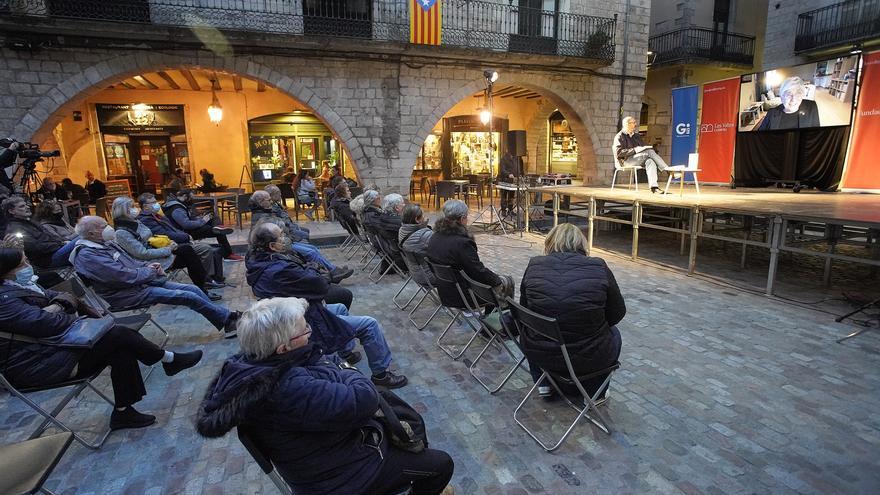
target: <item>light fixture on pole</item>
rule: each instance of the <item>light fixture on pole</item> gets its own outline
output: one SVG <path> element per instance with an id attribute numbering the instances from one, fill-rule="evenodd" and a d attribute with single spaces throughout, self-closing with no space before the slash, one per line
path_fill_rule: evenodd
<path id="1" fill-rule="evenodd" d="M 216 78 L 212 78 L 211 80 L 212 101 L 208 108 L 209 120 L 216 125 L 219 125 L 223 117 L 223 110 L 221 106 L 216 92 L 218 84 Z"/>
<path id="2" fill-rule="evenodd" d="M 499 79 L 499 75 L 497 71 L 489 69 L 482 72 L 486 82 L 485 99 L 486 105 L 480 113 L 480 120 L 483 124 L 488 126 L 488 168 L 489 172 L 488 187 L 489 203 L 487 207 L 480 211 L 475 219 L 472 223 L 476 225 L 483 225 L 487 230 L 494 227 L 500 227 L 503 234 L 507 233 L 505 228 L 503 219 L 494 205 L 494 190 L 493 183 L 495 176 L 493 164 L 494 131 L 493 127 L 494 113 L 492 95 L 493 83 Z M 490 221 L 486 222 L 481 220 L 488 211 Z"/>

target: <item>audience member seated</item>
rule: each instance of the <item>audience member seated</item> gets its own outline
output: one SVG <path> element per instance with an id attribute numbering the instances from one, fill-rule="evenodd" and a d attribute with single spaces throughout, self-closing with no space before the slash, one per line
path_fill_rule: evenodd
<path id="1" fill-rule="evenodd" d="M 165 189 L 172 191 L 178 191 L 187 187 L 184 171 L 182 168 L 176 168 L 173 173 Z"/>
<path id="2" fill-rule="evenodd" d="M 208 193 L 220 191 L 225 189 L 225 186 L 222 186 L 216 183 L 215 179 L 213 174 L 209 172 L 206 168 L 202 168 L 199 172 L 202 182 L 200 189 L 202 193 Z"/>
<path id="3" fill-rule="evenodd" d="M 231 246 L 226 236 L 232 233 L 233 229 L 221 227 L 211 212 L 200 216 L 195 215 L 189 210 L 192 204 L 193 194 L 190 189 L 181 189 L 175 193 L 171 193 L 162 208 L 165 215 L 177 229 L 184 231 L 196 240 L 204 239 L 213 237 L 217 240 L 224 258 L 233 261 L 242 261 L 243 257 L 232 252 Z"/>
<path id="4" fill-rule="evenodd" d="M 258 298 L 284 297 L 302 297 L 310 302 L 306 318 L 316 333 L 313 338 L 328 355 L 335 352 L 351 363 L 355 345 L 353 335 L 360 341 L 366 352 L 374 384 L 390 388 L 400 388 L 408 382 L 405 376 L 395 374 L 388 369 L 393 358 L 384 337 L 384 332 L 377 320 L 371 317 L 350 315 L 347 308 L 352 298 L 350 291 L 332 284 L 328 275 L 304 263 L 290 247 L 290 243 L 276 221 L 267 221 L 256 224 L 251 233 L 250 242 L 251 247 L 246 264 L 248 283 Z"/>
<path id="5" fill-rule="evenodd" d="M 271 201 L 271 208 L 274 215 L 284 221 L 289 233 L 295 242 L 309 241 L 310 237 L 310 230 L 297 224 L 291 219 L 287 210 L 284 204 L 281 191 L 279 187 L 270 183 L 263 189 L 270 195 Z"/>
<path id="6" fill-rule="evenodd" d="M 293 249 L 309 262 L 320 264 L 330 272 L 336 282 L 340 281 L 352 275 L 354 271 L 346 266 L 337 267 L 323 256 L 315 246 L 302 242 L 293 241 L 294 234 L 289 231 L 290 223 L 289 216 L 279 214 L 272 207 L 271 195 L 266 191 L 255 191 L 251 196 L 249 203 L 252 216 L 252 227 L 267 217 L 277 219 L 291 241 Z"/>
<path id="7" fill-rule="evenodd" d="M 88 192 L 83 186 L 76 184 L 69 178 L 65 178 L 61 180 L 63 190 L 67 191 L 69 199 L 80 201 L 80 208 L 88 214 L 88 206 L 90 199 Z"/>
<path id="8" fill-rule="evenodd" d="M 103 182 L 96 178 L 91 171 L 86 171 L 86 177 L 87 181 L 85 186 L 89 194 L 91 204 L 95 204 L 97 200 L 107 195 L 106 187 Z"/>
<path id="9" fill-rule="evenodd" d="M 301 169 L 299 174 L 294 181 L 292 186 L 297 198 L 299 204 L 305 206 L 304 213 L 310 220 L 314 220 L 310 207 L 316 203 L 317 197 L 317 190 L 314 181 L 311 179 L 309 170 L 305 169 Z"/>
<path id="10" fill-rule="evenodd" d="M 75 349 L 14 340 L 15 336 L 37 339 L 46 339 L 62 335 L 78 318 L 78 310 L 85 316 L 90 312 L 73 295 L 44 289 L 33 283 L 33 270 L 20 249 L 0 248 L 0 327 L 5 334 L 12 334 L 12 340 L 0 333 L 0 365 L 6 378 L 16 387 L 46 386 L 72 379 L 87 377 L 109 365 L 115 406 L 110 419 L 110 429 L 139 428 L 155 423 L 155 416 L 139 413 L 133 406 L 145 396 L 146 392 L 138 363 L 149 366 L 161 361 L 166 375 L 171 376 L 198 363 L 202 356 L 202 351 L 176 353 L 163 350 L 133 330 L 122 326 L 114 326 L 89 349 Z"/>
<path id="11" fill-rule="evenodd" d="M 148 227 L 154 236 L 164 235 L 177 244 L 190 244 L 198 255 L 206 272 L 207 277 L 206 286 L 210 288 L 215 288 L 225 286 L 222 250 L 206 243 L 194 242 L 192 236 L 179 229 L 166 217 L 160 214 L 162 210 L 155 196 L 150 193 L 142 193 L 138 198 L 141 211 L 137 218 L 139 222 Z"/>
<path id="12" fill-rule="evenodd" d="M 152 247 L 150 241 L 157 242 L 150 229 L 137 220 L 140 210 L 134 206 L 134 200 L 126 195 L 113 200 L 111 209 L 116 235 L 116 243 L 134 259 L 149 262 L 156 262 L 160 264 L 163 270 L 186 268 L 190 278 L 195 285 L 208 295 L 211 301 L 221 300 L 221 295 L 208 292 L 206 285 L 207 275 L 200 259 L 190 244 L 177 244 L 173 241 L 168 241 L 168 245 Z"/>
<path id="13" fill-rule="evenodd" d="M 364 220 L 364 209 L 366 205 L 364 199 L 364 192 L 355 197 L 350 201 L 349 205 L 357 220 L 362 224 Z"/>
<path id="14" fill-rule="evenodd" d="M 491 286 L 503 296 L 513 295 L 513 286 L 482 264 L 480 260 L 475 240 L 466 227 L 468 219 L 468 207 L 462 200 L 452 199 L 446 201 L 442 209 L 443 216 L 436 221 L 434 232 L 428 242 L 427 250 L 428 258 L 431 262 L 450 266 L 456 271 L 463 270 L 472 280 Z M 464 304 L 454 284 L 437 280 L 436 284 L 441 300 L 463 308 Z"/>
<path id="15" fill-rule="evenodd" d="M 135 260 L 115 243 L 116 231 L 102 218 L 94 216 L 85 216 L 77 223 L 76 232 L 80 237 L 71 256 L 75 271 L 93 283 L 95 291 L 113 306 L 120 308 L 161 303 L 185 306 L 201 314 L 228 338 L 235 337 L 235 326 L 239 313 L 214 304 L 203 291 L 193 285 L 171 282 L 159 262 L 148 263 Z"/>
<path id="16" fill-rule="evenodd" d="M 400 228 L 398 241 L 401 249 L 407 253 L 411 253 L 417 262 L 419 266 L 410 266 L 410 274 L 419 286 L 433 286 L 436 282 L 434 275 L 425 262 L 429 242 L 433 234 L 433 230 L 429 226 L 419 205 L 412 203 L 404 207 L 401 219 L 402 223 Z"/>
<path id="17" fill-rule="evenodd" d="M 350 190 L 347 184 L 343 182 L 335 187 L 335 191 L 334 196 L 330 203 L 330 209 L 334 211 L 338 220 L 346 226 L 352 232 L 356 234 L 359 233 L 359 230 L 355 214 L 350 206 L 351 199 Z"/>
<path id="18" fill-rule="evenodd" d="M 454 462 L 445 452 L 429 448 L 415 454 L 392 446 L 380 423 L 374 419 L 378 410 L 378 392 L 368 379 L 355 370 L 339 368 L 323 356 L 319 347 L 313 344 L 315 336 L 306 316 L 308 301 L 294 298 L 277 298 L 258 301 L 241 318 L 241 353 L 227 359 L 205 396 L 198 413 L 197 430 L 201 435 L 214 438 L 223 436 L 237 426 L 247 432 L 295 493 L 321 494 L 391 494 L 410 486 L 414 495 L 452 494 L 445 488 L 453 473 Z"/>
<path id="19" fill-rule="evenodd" d="M 65 219 L 63 213 L 63 207 L 61 202 L 49 199 L 43 201 L 35 206 L 35 210 L 33 218 L 34 222 L 52 236 L 68 241 L 73 240 L 76 236 L 74 229 Z"/>
<path id="20" fill-rule="evenodd" d="M 52 178 L 47 176 L 43 178 L 41 187 L 35 191 L 36 194 L 41 195 L 43 199 L 52 199 L 64 201 L 68 199 L 68 192 L 62 188 L 58 187 Z"/>
<path id="21" fill-rule="evenodd" d="M 291 184 L 296 176 L 293 166 L 289 166 L 285 168 L 285 172 L 282 176 L 281 181 L 286 184 Z"/>
<path id="22" fill-rule="evenodd" d="M 24 244 L 24 251 L 33 264 L 40 269 L 52 268 L 66 265 L 65 260 L 52 257 L 64 247 L 67 241 L 53 232 L 45 230 L 31 220 L 31 210 L 24 198 L 20 196 L 13 196 L 6 199 L 0 204 L 0 208 L 7 220 L 6 233 L 17 236 L 21 233 L 21 238 Z M 49 285 L 53 285 L 61 279 L 51 281 L 44 279 L 40 282 Z"/>
<path id="23" fill-rule="evenodd" d="M 566 343 L 574 371 L 578 375 L 584 375 L 607 368 L 618 360 L 621 349 L 621 336 L 616 326 L 626 314 L 626 306 L 614 276 L 603 259 L 586 255 L 587 241 L 579 228 L 571 224 L 561 224 L 550 231 L 545 241 L 545 255 L 533 257 L 528 264 L 521 283 L 520 304 L 547 317 L 556 318 Z M 567 377 L 569 373 L 557 346 L 542 339 L 531 340 L 523 336 L 521 344 L 523 351 L 528 358 L 534 380 L 540 378 L 543 370 Z M 583 383 L 585 390 L 593 396 L 605 379 L 606 374 Z M 539 386 L 539 393 L 546 398 L 553 393 L 550 386 Z"/>
<path id="24" fill-rule="evenodd" d="M 389 253 L 393 261 L 403 272 L 407 272 L 408 268 L 403 259 L 400 251 L 399 240 L 399 232 L 401 225 L 401 213 L 405 205 L 404 198 L 399 194 L 393 193 L 385 196 L 382 201 L 382 213 L 375 220 L 376 232 L 382 240 L 386 252 Z"/>

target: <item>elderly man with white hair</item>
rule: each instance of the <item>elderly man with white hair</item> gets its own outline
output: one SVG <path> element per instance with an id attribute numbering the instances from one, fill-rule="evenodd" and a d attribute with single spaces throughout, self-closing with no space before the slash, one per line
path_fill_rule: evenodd
<path id="1" fill-rule="evenodd" d="M 103 218 L 95 216 L 84 216 L 77 223 L 76 232 L 80 237 L 71 255 L 71 261 L 77 273 L 91 281 L 96 292 L 112 305 L 120 308 L 160 303 L 185 306 L 201 314 L 228 338 L 235 337 L 239 311 L 232 312 L 221 306 L 214 304 L 202 290 L 193 285 L 176 283 L 169 280 L 161 264 L 157 262 L 143 262 L 133 258 L 115 243 L 116 232 Z"/>
<path id="2" fill-rule="evenodd" d="M 820 127 L 819 110 L 816 101 L 805 99 L 806 93 L 805 83 L 800 77 L 792 76 L 784 80 L 780 87 L 779 92 L 782 105 L 769 109 L 756 130 L 792 129 L 815 127 Z"/>
<path id="3" fill-rule="evenodd" d="M 277 185 L 269 184 L 263 190 L 270 195 L 271 201 L 271 209 L 274 215 L 284 221 L 292 238 L 296 242 L 305 241 L 309 241 L 310 237 L 310 230 L 297 224 L 291 219 L 283 202 L 282 194 L 280 189 Z"/>
<path id="4" fill-rule="evenodd" d="M 658 170 L 666 170 L 669 166 L 652 148 L 644 143 L 637 131 L 638 123 L 635 118 L 628 116 L 622 120 L 622 130 L 615 135 L 612 147 L 612 151 L 616 160 L 622 165 L 629 166 L 644 166 L 650 187 L 652 193 L 663 193 L 658 184 Z"/>
<path id="5" fill-rule="evenodd" d="M 200 408 L 196 425 L 199 433 L 207 437 L 221 437 L 234 428 L 247 433 L 274 464 L 280 474 L 296 493 L 322 494 L 395 493 L 408 486 L 414 494 L 448 494 L 447 484 L 454 472 L 453 460 L 443 451 L 428 449 L 415 453 L 402 450 L 391 445 L 382 425 L 374 418 L 379 409 L 379 394 L 370 380 L 355 370 L 337 367 L 322 355 L 320 349 L 311 343 L 312 330 L 305 317 L 309 302 L 298 298 L 274 298 L 258 301 L 242 315 L 239 325 L 241 353 L 227 359 L 205 396 Z"/>
<path id="6" fill-rule="evenodd" d="M 405 200 L 400 194 L 392 193 L 382 198 L 377 191 L 369 190 L 364 193 L 364 225 L 367 230 L 379 237 L 379 241 L 382 245 L 384 250 L 390 255 L 394 263 L 401 272 L 406 272 L 407 268 L 398 244 L 398 234 L 401 224 L 400 214 L 405 206 Z M 384 259 L 379 270 L 383 273 L 390 268 Z"/>

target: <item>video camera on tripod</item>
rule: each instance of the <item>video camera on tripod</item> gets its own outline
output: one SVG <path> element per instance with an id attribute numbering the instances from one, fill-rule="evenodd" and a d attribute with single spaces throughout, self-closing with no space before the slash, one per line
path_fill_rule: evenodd
<path id="1" fill-rule="evenodd" d="M 19 190 L 24 190 L 29 179 L 36 174 L 36 164 L 44 158 L 61 156 L 59 150 L 42 151 L 37 144 L 17 141 L 11 138 L 2 138 L 0 144 L 0 183 L 12 190 L 12 180 L 18 173 L 19 168 L 23 170 L 19 179 Z M 16 158 L 20 159 L 16 168 Z"/>

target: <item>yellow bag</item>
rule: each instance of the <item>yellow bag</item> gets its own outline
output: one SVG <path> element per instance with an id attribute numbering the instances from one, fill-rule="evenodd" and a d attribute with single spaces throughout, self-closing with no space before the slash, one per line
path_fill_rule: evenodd
<path id="1" fill-rule="evenodd" d="M 147 240 L 148 244 L 153 248 L 163 248 L 169 246 L 172 240 L 166 235 L 154 235 Z"/>

